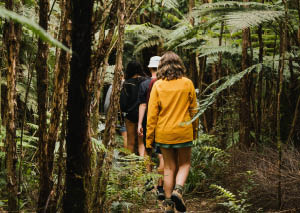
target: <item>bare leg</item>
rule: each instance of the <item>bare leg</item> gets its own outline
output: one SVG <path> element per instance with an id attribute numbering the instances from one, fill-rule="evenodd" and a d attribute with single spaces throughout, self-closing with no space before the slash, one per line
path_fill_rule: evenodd
<path id="1" fill-rule="evenodd" d="M 139 156 L 140 156 L 144 157 L 145 155 L 145 150 L 146 152 L 143 140 L 143 136 L 137 136 L 138 138 L 138 150 Z M 136 133 L 137 135 L 137 130 Z"/>
<path id="2" fill-rule="evenodd" d="M 127 119 L 125 119 L 125 121 L 127 132 L 127 149 L 131 151 L 133 154 L 134 152 L 135 138 L 137 134 L 136 128 L 136 124 L 132 122 Z"/>
<path id="3" fill-rule="evenodd" d="M 183 186 L 184 186 L 185 183 L 189 173 L 191 157 L 191 147 L 183 147 L 185 148 L 181 148 L 177 149 L 178 159 L 178 171 L 176 177 L 176 184 Z"/>
<path id="4" fill-rule="evenodd" d="M 159 166 L 157 170 L 158 170 L 158 174 L 159 174 L 163 175 L 164 173 L 164 162 L 162 154 L 158 154 L 159 164 Z M 163 184 L 163 178 L 159 178 L 158 182 L 158 186 L 162 186 Z"/>
<path id="5" fill-rule="evenodd" d="M 164 163 L 164 187 L 166 199 L 170 199 L 175 183 L 174 174 L 175 176 L 176 164 L 176 156 L 174 150 L 175 149 L 169 149 L 161 148 L 161 150 L 163 155 Z"/>
<path id="6" fill-rule="evenodd" d="M 121 131 L 122 138 L 123 136 L 124 148 L 127 148 L 127 131 L 123 131 L 122 133 Z"/>

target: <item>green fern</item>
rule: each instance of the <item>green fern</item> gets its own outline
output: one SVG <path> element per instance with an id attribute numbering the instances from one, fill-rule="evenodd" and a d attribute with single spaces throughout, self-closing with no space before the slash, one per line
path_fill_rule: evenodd
<path id="1" fill-rule="evenodd" d="M 277 9 L 281 8 L 273 5 L 265 4 L 254 2 L 248 2 L 228 1 L 219 1 L 221 2 L 202 4 L 203 5 L 197 4 L 195 9 L 194 12 L 195 15 L 202 16 L 207 14 L 216 13 L 226 13 L 234 11 L 249 10 L 249 9 L 258 10 L 264 10 Z"/>
<path id="2" fill-rule="evenodd" d="M 271 11 L 273 10 L 265 11 L 257 10 L 253 10 L 251 11 L 245 11 L 233 12 L 228 14 L 224 16 L 224 19 L 229 26 L 233 27 L 234 31 L 236 31 L 251 27 L 255 27 L 258 26 L 263 23 L 275 21 L 280 18 L 284 16 L 284 12 L 282 11 Z"/>
<path id="3" fill-rule="evenodd" d="M 219 94 L 223 91 L 229 87 L 230 87 L 241 80 L 244 76 L 254 70 L 257 70 L 257 72 L 260 72 L 262 68 L 262 64 L 256 64 L 239 73 L 232 76 L 228 76 L 218 80 L 217 82 L 215 82 L 207 88 L 204 92 L 208 91 L 209 90 L 207 89 L 212 87 L 212 85 L 216 85 L 219 81 L 223 80 L 225 80 L 225 82 L 210 94 L 204 99 L 200 101 L 199 110 L 197 114 L 190 121 L 182 123 L 182 125 L 186 125 L 190 124 L 194 121 L 205 112 L 207 108 L 211 106 L 216 100 Z"/>
<path id="4" fill-rule="evenodd" d="M 1 17 L 8 20 L 12 20 L 21 24 L 31 30 L 42 39 L 47 42 L 53 45 L 63 49 L 66 51 L 71 53 L 71 50 L 57 40 L 55 39 L 50 35 L 42 28 L 37 24 L 31 20 L 12 11 L 10 11 L 2 7 L 0 7 L 0 17 Z"/>
<path id="5" fill-rule="evenodd" d="M 209 187 L 216 190 L 220 195 L 219 197 L 222 198 L 226 199 L 227 201 L 220 203 L 219 204 L 224 206 L 228 208 L 230 212 L 239 213 L 244 213 L 248 212 L 248 208 L 252 205 L 245 202 L 248 200 L 241 198 L 243 199 L 237 199 L 235 195 L 231 192 L 220 186 L 213 184 Z M 247 195 L 247 194 L 248 193 L 244 194 Z"/>
<path id="6" fill-rule="evenodd" d="M 232 55 L 235 54 L 241 53 L 241 48 L 239 47 L 223 46 L 214 46 L 216 47 L 203 48 L 199 48 L 201 55 L 199 57 L 209 56 L 214 55 L 216 55 L 220 53 L 228 53 Z"/>

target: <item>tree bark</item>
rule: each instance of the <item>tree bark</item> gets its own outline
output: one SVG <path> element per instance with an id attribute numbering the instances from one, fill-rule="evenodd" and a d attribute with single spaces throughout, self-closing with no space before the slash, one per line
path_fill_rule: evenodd
<path id="1" fill-rule="evenodd" d="M 16 93 L 16 76 L 18 60 L 20 45 L 20 39 L 21 29 L 19 25 L 11 21 L 7 21 L 4 26 L 4 35 L 3 35 L 7 52 L 6 59 L 7 57 L 7 65 L 8 69 L 7 76 L 7 101 L 5 124 L 6 128 L 6 140 L 5 144 L 6 152 L 6 177 L 7 181 L 8 203 L 8 211 L 14 212 L 14 211 L 18 212 L 18 201 L 17 197 L 18 193 L 17 178 L 16 165 L 17 161 L 16 146 L 16 126 L 15 121 Z M 13 0 L 5 0 L 5 7 L 10 10 L 14 10 L 14 4 Z"/>
<path id="2" fill-rule="evenodd" d="M 48 44 L 43 41 L 39 37 L 38 44 L 38 49 L 36 61 L 37 82 L 38 98 L 38 120 L 39 128 L 38 132 L 39 140 L 39 168 L 40 172 L 39 193 L 37 212 L 43 212 L 47 202 L 48 198 L 50 195 L 53 183 L 51 179 L 51 173 L 48 168 L 47 145 L 47 106 L 48 94 L 47 96 L 48 88 L 48 71 L 47 62 L 49 49 Z M 47 31 L 48 30 L 48 26 L 49 0 L 39 0 L 39 25 Z"/>
<path id="3" fill-rule="evenodd" d="M 87 190 L 89 187 L 91 175 L 90 155 L 91 151 L 90 124 L 90 112 L 91 96 L 89 93 L 89 80 L 91 76 L 91 59 L 92 33 L 92 20 L 94 0 L 80 1 L 76 0 L 71 2 L 72 26 L 72 47 L 73 55 L 71 60 L 70 79 L 68 90 L 68 98 L 67 107 L 68 115 L 66 145 L 67 154 L 66 167 L 66 192 L 63 206 L 64 212 L 89 212 L 88 202 L 89 194 Z"/>
<path id="4" fill-rule="evenodd" d="M 239 112 L 240 118 L 240 125 L 239 134 L 240 144 L 241 148 L 249 148 L 251 144 L 250 139 L 250 132 L 251 118 L 250 99 L 251 91 L 250 76 L 247 74 L 241 81 L 241 87 L 240 114 Z M 248 49 L 251 47 L 250 42 L 250 29 L 248 28 L 243 30 L 242 35 L 242 70 L 246 69 L 250 66 L 251 62 L 251 58 L 248 53 Z M 248 2 L 248 0 L 244 0 L 244 2 Z"/>
<path id="5" fill-rule="evenodd" d="M 110 104 L 107 115 L 107 118 L 111 119 L 106 119 L 106 127 L 104 133 L 103 143 L 106 147 L 108 151 L 107 156 L 103 165 L 102 171 L 103 171 L 101 178 L 100 193 L 100 209 L 99 213 L 104 212 L 104 206 L 106 199 L 106 189 L 108 181 L 108 177 L 112 162 L 112 158 L 113 158 L 112 154 L 115 143 L 116 126 L 118 117 L 119 107 L 119 101 L 121 88 L 122 74 L 123 65 L 122 64 L 123 53 L 124 41 L 125 25 L 126 7 L 125 0 L 120 0 L 118 8 L 118 40 L 116 62 L 116 66 L 114 72 L 114 80 L 112 90 L 112 94 L 110 99 L 110 103 L 114 103 L 115 104 Z"/>
<path id="6" fill-rule="evenodd" d="M 261 132 L 262 120 L 262 116 L 263 110 L 262 112 L 263 100 L 263 70 L 260 71 L 258 78 L 259 78 L 258 82 L 258 86 L 256 100 L 257 98 L 256 116 L 256 129 L 255 133 L 256 137 L 256 143 L 259 143 L 260 141 Z M 259 50 L 259 63 L 263 63 L 263 54 L 264 48 L 263 39 L 262 34 L 263 36 L 263 29 L 261 24 L 258 28 L 258 32 Z M 264 3 L 264 0 L 262 0 L 262 3 Z"/>
<path id="7" fill-rule="evenodd" d="M 63 50 L 61 50 L 58 61 L 58 65 L 55 70 L 54 85 L 54 90 L 52 102 L 51 107 L 52 105 L 48 137 L 48 145 L 47 149 L 48 159 L 48 167 L 50 175 L 52 181 L 52 174 L 54 163 L 54 151 L 56 142 L 58 138 L 59 129 L 62 111 L 63 109 L 63 98 L 65 91 L 65 86 L 67 83 L 67 79 L 69 71 L 70 54 Z M 68 49 L 71 45 L 71 36 L 69 27 L 70 17 L 70 0 L 60 0 L 61 14 L 61 24 L 60 28 L 61 32 L 61 41 Z M 54 209 L 51 211 L 56 211 L 56 205 L 51 205 Z M 53 196 L 49 204 L 54 204 Z M 60 142 L 63 144 L 63 141 Z"/>

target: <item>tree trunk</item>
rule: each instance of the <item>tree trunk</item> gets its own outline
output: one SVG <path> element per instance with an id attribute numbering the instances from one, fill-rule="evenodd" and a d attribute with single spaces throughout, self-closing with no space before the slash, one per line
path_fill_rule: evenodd
<path id="1" fill-rule="evenodd" d="M 106 199 L 106 189 L 113 156 L 112 155 L 113 149 L 115 146 L 115 142 L 116 126 L 118 117 L 119 107 L 119 102 L 121 87 L 121 81 L 123 65 L 122 66 L 123 51 L 124 43 L 125 21 L 126 12 L 125 7 L 125 0 L 120 0 L 118 8 L 118 40 L 116 62 L 116 66 L 114 72 L 114 80 L 112 90 L 112 94 L 110 99 L 110 103 L 114 103 L 115 104 L 110 104 L 107 115 L 107 118 L 111 118 L 106 120 L 106 127 L 104 133 L 103 143 L 106 147 L 108 151 L 107 156 L 103 165 L 102 171 L 103 171 L 101 178 L 100 193 L 100 204 L 99 213 L 104 212 L 104 206 Z"/>
<path id="2" fill-rule="evenodd" d="M 5 23 L 4 28 L 4 35 L 3 35 L 7 52 L 6 59 L 7 57 L 7 65 L 8 69 L 7 76 L 7 98 L 6 102 L 7 102 L 5 123 L 6 129 L 6 141 L 5 145 L 6 149 L 6 175 L 7 181 L 8 203 L 8 211 L 14 212 L 18 210 L 18 202 L 17 198 L 18 192 L 16 166 L 17 161 L 16 146 L 16 126 L 15 122 L 16 88 L 16 75 L 20 45 L 20 37 L 21 29 L 19 25 L 11 21 Z M 14 5 L 13 0 L 5 0 L 5 7 L 10 10 L 14 10 Z"/>
<path id="3" fill-rule="evenodd" d="M 258 78 L 258 86 L 256 100 L 257 98 L 256 116 L 256 129 L 255 133 L 256 139 L 256 143 L 258 143 L 260 142 L 261 130 L 262 122 L 262 118 L 263 94 L 263 70 L 260 71 Z M 262 38 L 263 32 L 262 26 L 261 24 L 258 28 L 258 32 L 259 50 L 259 63 L 263 63 L 263 50 L 264 52 L 263 36 Z M 264 3 L 264 0 L 262 0 L 262 3 Z"/>
<path id="4" fill-rule="evenodd" d="M 284 22 L 281 24 L 282 28 L 281 26 L 282 34 L 281 32 L 282 37 L 281 41 L 282 43 L 280 49 L 280 53 L 281 59 L 280 57 L 281 64 L 280 62 L 278 71 L 277 92 L 276 113 L 276 134 L 278 154 L 278 184 L 277 188 L 278 208 L 280 210 L 282 206 L 282 195 L 281 182 L 282 176 L 281 178 L 282 161 L 281 132 L 280 134 L 281 129 L 280 122 L 281 118 L 280 114 L 281 96 L 283 84 L 283 73 L 285 65 L 285 51 L 287 50 L 287 46 L 288 20 L 288 10 L 287 1 L 283 0 L 285 11 L 285 15 Z"/>
<path id="5" fill-rule="evenodd" d="M 48 159 L 48 167 L 50 175 L 52 181 L 52 175 L 54 159 L 54 152 L 55 146 L 58 136 L 61 115 L 63 108 L 63 99 L 65 86 L 67 83 L 67 79 L 69 71 L 70 54 L 63 50 L 61 50 L 58 61 L 58 65 L 55 70 L 54 85 L 54 90 L 52 102 L 51 106 L 52 106 L 50 121 L 48 137 L 48 145 L 47 149 Z M 70 0 L 60 0 L 61 14 L 61 24 L 60 28 L 61 32 L 61 41 L 65 46 L 69 48 L 71 44 L 71 39 L 70 30 L 68 26 L 70 19 Z M 52 212 L 56 211 L 55 206 L 56 205 L 50 205 L 54 208 Z M 54 202 L 53 198 L 52 196 L 51 204 Z M 63 144 L 63 141 L 60 142 Z"/>
<path id="6" fill-rule="evenodd" d="M 240 118 L 240 125 L 239 134 L 240 144 L 241 148 L 249 148 L 251 144 L 250 139 L 250 129 L 251 121 L 250 96 L 251 92 L 250 77 L 248 74 L 241 79 L 241 87 L 240 114 L 239 112 Z M 243 30 L 242 35 L 242 70 L 243 70 L 247 69 L 250 65 L 251 63 L 251 59 L 248 53 L 248 49 L 250 48 L 250 29 L 248 28 Z M 244 0 L 244 2 L 249 2 L 246 0 Z"/>
<path id="7" fill-rule="evenodd" d="M 89 79 L 91 75 L 91 65 L 92 27 L 92 20 L 94 0 L 88 0 L 86 1 L 71 1 L 72 27 L 72 47 L 73 55 L 71 60 L 70 79 L 68 90 L 68 98 L 67 107 L 68 115 L 66 145 L 67 155 L 66 168 L 66 192 L 63 206 L 64 212 L 88 212 L 88 202 L 89 194 L 87 190 L 89 187 L 91 175 L 90 155 L 91 151 L 90 124 L 90 110 L 91 96 L 89 93 Z"/>
<path id="8" fill-rule="evenodd" d="M 39 194 L 37 212 L 44 212 L 48 198 L 50 195 L 53 183 L 51 180 L 51 173 L 48 168 L 47 145 L 47 101 L 48 97 L 47 93 L 48 89 L 48 73 L 47 62 L 49 49 L 48 44 L 40 39 L 38 41 L 38 49 L 36 61 L 37 80 L 38 100 L 38 119 L 39 129 L 38 133 L 39 139 L 39 165 L 40 173 Z M 39 0 L 39 25 L 47 31 L 48 27 L 49 0 Z"/>

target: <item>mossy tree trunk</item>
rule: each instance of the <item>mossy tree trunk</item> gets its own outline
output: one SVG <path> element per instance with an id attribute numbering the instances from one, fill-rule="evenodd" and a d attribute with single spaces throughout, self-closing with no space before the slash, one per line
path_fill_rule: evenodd
<path id="1" fill-rule="evenodd" d="M 110 100 L 110 104 L 107 115 L 106 123 L 106 127 L 104 133 L 103 143 L 106 147 L 108 151 L 107 156 L 103 165 L 102 172 L 100 188 L 101 189 L 100 194 L 99 204 L 100 204 L 98 212 L 101 213 L 105 211 L 104 206 L 106 199 L 106 188 L 108 181 L 109 173 L 111 166 L 113 155 L 112 157 L 113 148 L 115 145 L 115 140 L 116 126 L 118 117 L 119 107 L 119 102 L 121 87 L 121 79 L 123 67 L 122 63 L 124 42 L 125 25 L 126 7 L 125 0 L 119 0 L 118 7 L 118 42 L 117 49 L 116 64 L 114 72 L 114 78 L 112 90 L 112 94 Z"/>
<path id="2" fill-rule="evenodd" d="M 37 212 L 44 212 L 48 198 L 50 195 L 53 183 L 51 179 L 51 173 L 48 166 L 47 147 L 47 110 L 48 102 L 47 104 L 48 96 L 48 67 L 47 62 L 49 50 L 48 44 L 39 38 L 38 43 L 38 49 L 36 61 L 37 82 L 38 110 L 38 122 L 39 128 L 38 132 L 39 142 L 39 170 L 40 174 L 39 189 L 39 196 L 38 201 Z M 49 0 L 39 0 L 39 25 L 47 31 L 48 29 L 48 23 L 49 19 L 48 15 L 49 11 Z"/>
<path id="3" fill-rule="evenodd" d="M 48 163 L 49 173 L 53 173 L 54 161 L 54 151 L 56 142 L 58 138 L 59 128 L 60 126 L 61 116 L 63 108 L 63 102 L 65 91 L 65 85 L 67 84 L 69 69 L 70 58 L 70 54 L 63 50 L 60 50 L 58 61 L 58 65 L 55 70 L 54 77 L 54 90 L 51 107 L 52 105 L 51 113 L 48 136 L 48 145 L 47 149 L 48 157 Z M 61 0 L 60 3 L 61 12 L 60 35 L 61 41 L 66 47 L 70 48 L 71 44 L 70 23 L 70 0 Z M 50 202 L 51 206 L 53 206 L 53 211 L 56 211 L 56 205 L 57 201 L 55 201 L 53 196 Z M 64 137 L 60 142 L 60 148 L 62 148 L 64 143 Z M 59 194 L 61 192 L 57 191 L 55 192 Z"/>
<path id="4" fill-rule="evenodd" d="M 239 113 L 240 119 L 239 138 L 240 142 L 240 146 L 243 148 L 249 148 L 251 144 L 250 139 L 251 116 L 250 104 L 251 88 L 251 82 L 250 76 L 248 73 L 241 81 L 241 90 L 240 111 Z M 251 58 L 247 51 L 251 48 L 250 41 L 250 28 L 247 28 L 243 30 L 242 35 L 242 70 L 244 70 L 248 68 L 251 64 Z M 248 0 L 244 0 L 244 2 L 248 2 Z"/>
<path id="5" fill-rule="evenodd" d="M 94 0 L 88 0 L 84 1 L 74 0 L 71 4 L 72 30 L 72 49 L 73 53 L 70 68 L 70 80 L 68 88 L 68 99 L 67 104 L 68 118 L 67 125 L 66 148 L 67 153 L 66 168 L 66 192 L 63 206 L 64 212 L 88 212 L 88 200 L 89 196 L 87 190 L 90 184 L 91 172 L 90 158 L 91 150 L 90 125 L 90 108 L 91 98 L 89 92 L 89 79 L 91 75 L 91 57 L 92 35 L 92 21 Z"/>
<path id="6" fill-rule="evenodd" d="M 6 55 L 8 71 L 7 72 L 7 98 L 6 102 L 7 104 L 5 116 L 6 136 L 5 146 L 6 150 L 6 178 L 7 182 L 8 202 L 8 211 L 14 212 L 18 212 L 18 193 L 17 178 L 16 165 L 17 161 L 16 146 L 16 126 L 15 122 L 16 108 L 16 74 L 17 70 L 18 60 L 20 45 L 20 38 L 21 30 L 20 25 L 15 23 L 11 21 L 7 21 L 4 26 L 4 35 L 3 35 L 6 48 Z M 5 0 L 5 7 L 10 10 L 14 10 L 15 5 L 13 0 Z"/>

